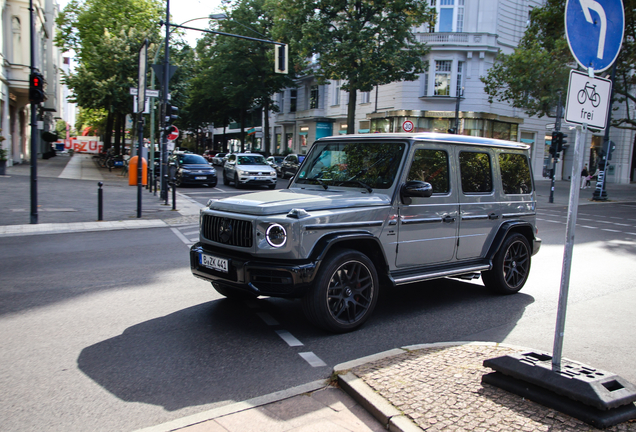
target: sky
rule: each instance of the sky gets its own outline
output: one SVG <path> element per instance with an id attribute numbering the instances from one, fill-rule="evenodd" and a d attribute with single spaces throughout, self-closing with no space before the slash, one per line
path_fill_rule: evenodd
<path id="1" fill-rule="evenodd" d="M 196 18 L 205 17 L 212 13 L 216 13 L 221 12 L 221 0 L 172 0 L 170 3 L 170 12 L 172 17 L 171 22 L 176 24 L 180 24 L 188 20 Z M 196 40 L 202 36 L 202 32 L 184 30 L 186 41 L 192 46 L 196 45 Z M 207 26 L 207 20 L 203 20 L 193 21 L 185 25 L 205 29 Z M 69 0 L 57 0 L 61 10 L 65 7 Z"/>

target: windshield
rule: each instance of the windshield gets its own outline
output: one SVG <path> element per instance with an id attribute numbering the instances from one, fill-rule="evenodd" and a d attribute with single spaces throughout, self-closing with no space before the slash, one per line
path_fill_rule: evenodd
<path id="1" fill-rule="evenodd" d="M 203 164 L 208 165 L 208 162 L 202 156 L 194 154 L 186 154 L 188 155 L 183 155 L 179 156 L 179 160 L 180 164 Z"/>
<path id="2" fill-rule="evenodd" d="M 296 184 L 316 184 L 322 186 L 339 186 L 362 187 L 376 189 L 388 189 L 393 185 L 405 148 L 405 143 L 367 142 L 357 142 L 335 143 L 319 143 L 312 151 L 297 178 Z"/>
<path id="3" fill-rule="evenodd" d="M 248 156 L 238 156 L 237 159 L 237 165 L 267 165 L 263 156 L 259 155 L 250 155 Z"/>

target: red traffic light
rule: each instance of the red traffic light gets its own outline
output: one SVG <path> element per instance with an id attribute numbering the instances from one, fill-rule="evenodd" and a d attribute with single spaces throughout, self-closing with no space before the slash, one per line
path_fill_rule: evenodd
<path id="1" fill-rule="evenodd" d="M 46 83 L 42 75 L 38 72 L 34 72 L 30 75 L 30 79 L 29 100 L 33 103 L 38 104 L 46 100 L 45 89 L 45 85 Z"/>

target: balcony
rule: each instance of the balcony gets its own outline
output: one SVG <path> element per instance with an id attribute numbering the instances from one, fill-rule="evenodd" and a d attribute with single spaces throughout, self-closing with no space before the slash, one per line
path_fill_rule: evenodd
<path id="1" fill-rule="evenodd" d="M 454 46 L 466 48 L 495 48 L 497 45 L 497 36 L 489 33 L 417 33 L 417 38 L 418 42 L 427 44 L 434 48 L 437 46 Z"/>

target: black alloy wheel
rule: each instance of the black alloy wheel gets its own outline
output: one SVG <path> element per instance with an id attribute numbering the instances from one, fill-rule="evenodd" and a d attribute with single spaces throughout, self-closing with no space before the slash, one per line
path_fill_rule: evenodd
<path id="1" fill-rule="evenodd" d="M 377 302 L 379 287 L 378 277 L 373 262 L 365 255 L 355 250 L 345 249 L 330 255 L 322 264 L 312 289 L 303 297 L 303 309 L 308 319 L 316 325 L 332 332 L 340 333 L 354 330 L 363 324 L 369 317 L 374 309 Z"/>
<path id="2" fill-rule="evenodd" d="M 482 278 L 485 286 L 494 291 L 501 294 L 512 294 L 518 292 L 524 285 L 529 275 L 531 263 L 531 252 L 529 243 L 525 236 L 519 233 L 514 233 L 507 237 L 502 246 L 493 259 L 493 268 L 488 271 L 482 272 Z"/>

